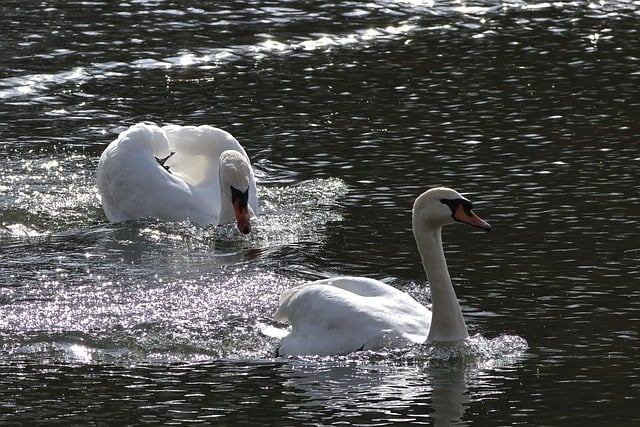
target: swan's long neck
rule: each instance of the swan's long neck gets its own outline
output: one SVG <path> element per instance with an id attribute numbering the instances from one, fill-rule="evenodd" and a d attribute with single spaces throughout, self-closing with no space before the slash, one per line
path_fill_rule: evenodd
<path id="1" fill-rule="evenodd" d="M 432 319 L 427 342 L 440 341 L 453 341 L 468 338 L 468 334 L 459 303 L 454 290 L 448 270 L 442 244 L 441 227 L 432 228 L 424 226 L 418 226 L 414 223 L 414 233 L 421 259 L 430 284 L 432 307 Z"/>

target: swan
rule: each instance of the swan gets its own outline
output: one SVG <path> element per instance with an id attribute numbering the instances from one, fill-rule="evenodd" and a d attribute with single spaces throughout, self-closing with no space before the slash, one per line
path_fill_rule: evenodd
<path id="1" fill-rule="evenodd" d="M 139 123 L 122 132 L 104 151 L 99 160 L 96 177 L 103 209 L 109 221 L 116 222 L 147 217 L 170 221 L 189 220 L 201 226 L 224 224 L 235 220 L 239 230 L 245 234 L 251 232 L 251 219 L 257 213 L 258 203 L 254 173 L 245 150 L 231 134 L 221 129 L 206 125 L 196 126 L 169 125 L 161 127 L 154 124 Z"/>
<path id="2" fill-rule="evenodd" d="M 413 232 L 421 259 L 430 284 L 432 306 L 431 311 L 406 294 L 383 282 L 369 278 L 342 276 L 309 282 L 286 291 L 281 295 L 279 305 L 274 317 L 274 321 L 290 323 L 290 332 L 282 338 L 278 351 L 278 356 L 315 355 L 342 355 L 361 350 L 375 350 L 383 348 L 400 347 L 412 343 L 462 340 L 468 338 L 467 328 L 450 278 L 442 245 L 441 232 L 442 226 L 456 222 L 464 223 L 489 231 L 491 226 L 472 211 L 472 203 L 456 191 L 445 187 L 436 187 L 423 192 L 414 202 L 412 213 Z"/>

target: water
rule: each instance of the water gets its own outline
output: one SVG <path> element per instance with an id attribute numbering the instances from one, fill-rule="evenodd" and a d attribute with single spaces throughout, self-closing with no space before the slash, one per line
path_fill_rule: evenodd
<path id="1" fill-rule="evenodd" d="M 640 3 L 628 1 L 572 2 L 299 2 L 212 3 L 157 1 L 120 2 L 2 2 L 0 74 L 0 269 L 0 420 L 3 425 L 209 424 L 222 425 L 405 425 L 636 425 L 640 371 L 637 364 L 639 311 L 638 166 L 640 37 L 637 28 Z M 475 202 L 476 212 L 494 226 L 488 235 L 460 226 L 447 227 L 444 237 L 448 262 L 472 337 L 462 349 L 425 346 L 330 358 L 275 359 L 276 339 L 266 335 L 280 292 L 306 280 L 344 273 L 378 277 L 426 302 L 428 288 L 410 231 L 410 205 L 419 192 L 436 184 L 455 187 Z M 252 236 L 241 236 L 230 227 L 206 228 L 150 220 L 109 225 L 97 202 L 94 175 L 100 153 L 122 129 L 143 120 L 161 123 L 212 124 L 232 132 L 244 145 L 257 170 L 263 212 Z"/>

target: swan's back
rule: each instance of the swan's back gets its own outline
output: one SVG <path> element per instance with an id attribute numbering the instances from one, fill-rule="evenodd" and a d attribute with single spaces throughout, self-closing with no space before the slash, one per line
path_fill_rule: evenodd
<path id="1" fill-rule="evenodd" d="M 408 295 L 380 281 L 362 277 L 338 277 L 307 283 L 287 291 L 281 297 L 279 308 L 275 315 L 275 320 L 289 322 L 292 326 L 291 333 L 283 338 L 279 351 L 280 355 L 314 354 L 318 355 L 345 354 L 356 351 L 425 342 L 430 325 L 430 312 Z"/>

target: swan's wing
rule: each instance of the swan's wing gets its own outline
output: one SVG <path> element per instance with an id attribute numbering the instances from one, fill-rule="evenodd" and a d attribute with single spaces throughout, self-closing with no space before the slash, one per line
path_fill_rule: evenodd
<path id="1" fill-rule="evenodd" d="M 210 160 L 215 168 L 213 175 L 217 175 L 217 167 L 221 153 L 227 150 L 239 151 L 248 161 L 249 159 L 244 149 L 236 139 L 228 132 L 208 125 L 194 126 L 166 125 L 162 129 L 166 136 L 170 150 L 175 154 L 167 160 L 167 165 L 175 173 L 188 176 L 199 173 L 198 169 L 201 165 L 190 163 L 194 161 Z M 199 180 L 198 176 L 194 178 L 195 180 Z"/>
<path id="2" fill-rule="evenodd" d="M 310 354 L 326 355 L 333 354 L 343 354 L 364 349 L 377 349 L 387 346 L 405 345 L 409 342 L 423 342 L 427 337 L 430 324 L 430 312 L 409 296 L 381 282 L 367 283 L 373 279 L 343 277 L 312 282 L 287 291 L 282 295 L 279 308 L 275 316 L 276 320 L 289 322 L 292 328 L 291 333 L 283 339 L 279 352 L 283 355 Z M 346 289 L 350 284 L 361 291 L 371 285 L 375 288 L 386 289 L 386 294 L 364 296 Z"/>
<path id="3" fill-rule="evenodd" d="M 209 138 L 199 127 L 191 126 L 168 125 L 162 128 L 167 138 L 169 148 L 173 155 L 168 159 L 165 164 L 173 174 L 180 177 L 193 186 L 201 185 L 219 188 L 219 157 L 223 150 L 219 150 L 217 140 Z"/>
<path id="4" fill-rule="evenodd" d="M 200 209 L 194 202 L 191 190 L 185 182 L 168 172 L 157 162 L 156 157 L 170 154 L 167 140 L 160 128 L 153 125 L 139 124 L 124 132 L 104 150 L 99 161 L 97 173 L 97 185 L 100 192 L 103 208 L 109 220 L 115 222 L 146 217 L 155 217 L 161 219 L 175 221 L 187 219 Z"/>
<path id="5" fill-rule="evenodd" d="M 219 128 L 207 125 L 195 126 L 166 125 L 161 128 L 166 135 L 168 139 L 171 149 L 179 153 L 196 156 L 203 155 L 219 157 L 222 152 L 226 150 L 235 150 L 240 152 L 246 157 L 246 153 L 243 148 L 239 143 L 230 133 Z"/>

